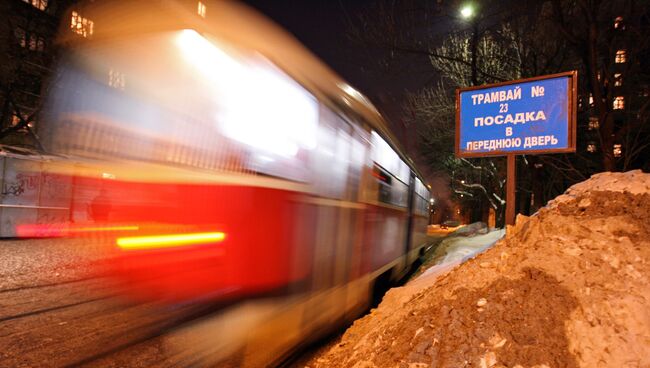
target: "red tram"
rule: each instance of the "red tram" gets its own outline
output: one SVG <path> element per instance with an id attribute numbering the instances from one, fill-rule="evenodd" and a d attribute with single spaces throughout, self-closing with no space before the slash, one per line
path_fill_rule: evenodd
<path id="1" fill-rule="evenodd" d="M 373 105 L 319 61 L 286 32 L 244 6 L 223 1 L 195 1 L 163 1 L 90 3 L 74 10 L 78 17 L 88 20 L 80 26 L 66 24 L 62 41 L 68 49 L 48 102 L 40 133 L 48 150 L 74 159 L 72 209 L 66 234 L 107 234 L 115 254 L 114 277 L 126 282 L 130 298 L 171 303 L 266 296 L 300 295 L 300 335 L 354 316 L 368 306 L 374 283 L 397 279 L 408 271 L 425 247 L 429 192 L 411 161 L 404 155 Z M 295 337 L 281 343 L 274 355 L 295 343 Z M 90 24 L 85 34 L 76 31 Z"/>

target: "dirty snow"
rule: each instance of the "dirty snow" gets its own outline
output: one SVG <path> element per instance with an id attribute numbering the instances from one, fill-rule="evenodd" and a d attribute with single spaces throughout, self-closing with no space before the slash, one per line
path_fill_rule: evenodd
<path id="1" fill-rule="evenodd" d="M 390 291 L 380 306 L 348 329 L 339 342 L 306 364 L 311 367 L 604 367 L 650 367 L 650 201 L 650 174 L 634 171 L 626 173 L 603 173 L 572 187 L 532 217 L 518 216 L 516 225 L 508 230 L 507 236 L 485 252 L 449 271 L 438 268 L 404 287 Z"/>

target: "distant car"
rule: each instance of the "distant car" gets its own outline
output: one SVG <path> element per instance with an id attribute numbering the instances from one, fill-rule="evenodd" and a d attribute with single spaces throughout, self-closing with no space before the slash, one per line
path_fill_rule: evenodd
<path id="1" fill-rule="evenodd" d="M 459 226 L 460 224 L 460 222 L 455 220 L 446 220 L 448 221 L 444 221 L 441 225 L 442 228 L 455 227 Z"/>

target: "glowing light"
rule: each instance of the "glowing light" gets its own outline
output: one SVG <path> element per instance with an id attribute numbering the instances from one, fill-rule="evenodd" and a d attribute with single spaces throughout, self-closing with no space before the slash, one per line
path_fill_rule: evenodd
<path id="1" fill-rule="evenodd" d="M 225 239 L 225 233 L 221 232 L 211 232 L 209 233 L 180 234 L 149 236 L 131 237 L 118 238 L 116 242 L 119 247 L 124 250 L 136 250 L 158 248 L 165 248 L 201 244 L 220 242 Z"/>
<path id="2" fill-rule="evenodd" d="M 224 134 L 230 138 L 253 147 L 260 154 L 271 158 L 275 156 L 292 157 L 296 155 L 300 148 L 309 149 L 315 148 L 319 109 L 317 100 L 307 91 L 270 63 L 263 59 L 250 59 L 237 55 L 230 56 L 224 47 L 220 47 L 193 30 L 180 31 L 176 41 L 181 53 L 188 63 L 199 70 L 202 76 L 215 85 L 215 97 L 221 107 L 217 113 L 216 119 Z"/>
<path id="3" fill-rule="evenodd" d="M 140 230 L 139 226 L 126 225 L 118 226 L 105 226 L 83 227 L 74 227 L 71 225 L 63 223 L 58 224 L 23 224 L 17 226 L 16 230 L 19 237 L 41 237 L 64 236 L 81 233 L 102 232 L 134 231 Z"/>
<path id="4" fill-rule="evenodd" d="M 98 232 L 121 231 L 135 231 L 139 230 L 139 226 L 109 226 L 105 227 L 91 227 L 71 228 L 67 231 L 71 232 Z"/>
<path id="5" fill-rule="evenodd" d="M 460 12 L 461 12 L 461 16 L 465 19 L 467 19 L 473 16 L 474 14 L 474 10 L 472 6 L 471 5 L 467 5 L 463 7 Z"/>
<path id="6" fill-rule="evenodd" d="M 216 77 L 227 76 L 238 68 L 237 62 L 231 57 L 194 30 L 186 29 L 179 32 L 176 42 L 184 58 L 195 67 L 207 76 L 212 78 Z M 233 78 L 237 75 L 231 75 Z"/>
<path id="7" fill-rule="evenodd" d="M 313 149 L 316 145 L 316 136 L 318 117 L 318 105 L 316 100 L 305 90 L 272 66 L 260 63 L 256 65 L 248 65 L 228 94 L 222 97 L 223 107 L 219 114 L 219 120 L 226 136 L 251 146 L 264 153 L 290 157 L 294 156 L 300 148 Z"/>

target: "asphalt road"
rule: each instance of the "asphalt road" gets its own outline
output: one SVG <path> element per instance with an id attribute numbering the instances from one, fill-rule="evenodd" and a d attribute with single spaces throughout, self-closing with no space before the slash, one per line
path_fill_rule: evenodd
<path id="1" fill-rule="evenodd" d="M 106 275 L 107 261 L 112 257 L 110 247 L 99 242 L 80 239 L 31 239 L 27 240 L 0 240 L 0 368 L 7 367 L 179 367 L 199 364 L 189 347 L 198 346 L 194 351 L 201 351 L 206 347 L 228 351 L 228 341 L 218 341 L 225 346 L 217 348 L 214 331 L 230 336 L 234 332 L 223 327 L 232 325 L 201 324 L 213 316 L 222 316 L 227 320 L 238 321 L 250 311 L 267 307 L 263 300 L 251 310 L 251 305 L 213 306 L 207 310 L 195 306 L 171 307 L 151 304 L 136 304 L 120 297 L 120 288 Z M 306 351 L 306 357 L 323 346 L 317 344 Z M 232 366 L 238 366 L 238 351 L 234 351 Z M 261 352 L 250 350 L 244 354 L 257 354 Z M 205 346 L 205 339 L 210 339 L 210 343 Z"/>
<path id="2" fill-rule="evenodd" d="M 173 357 L 166 353 L 162 336 L 173 327 L 183 310 L 170 310 L 153 305 L 130 303 L 116 296 L 116 286 L 106 277 L 104 264 L 110 253 L 100 243 L 86 240 L 40 239 L 25 240 L 0 240 L 0 347 L 0 367 L 61 367 L 65 366 L 138 367 L 169 366 L 174 365 Z"/>

